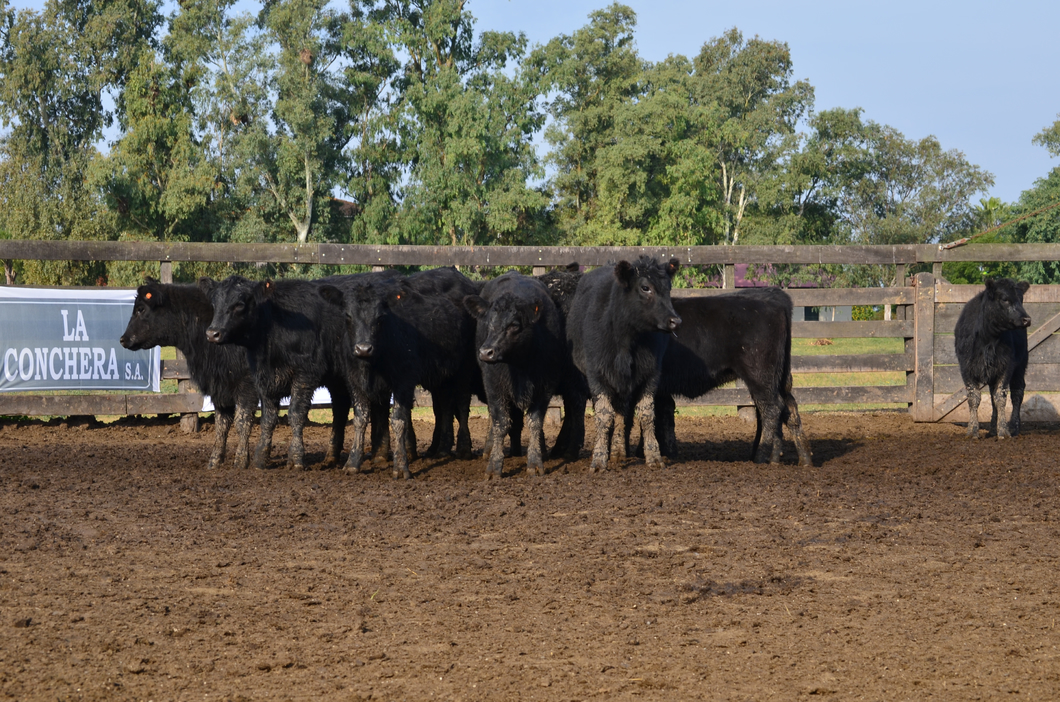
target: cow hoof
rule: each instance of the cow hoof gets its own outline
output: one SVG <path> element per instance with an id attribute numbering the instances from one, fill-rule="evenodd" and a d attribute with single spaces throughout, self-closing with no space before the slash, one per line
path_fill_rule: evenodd
<path id="1" fill-rule="evenodd" d="M 650 459 L 646 460 L 647 466 L 652 469 L 666 469 L 666 463 L 660 458 L 657 459 Z"/>
<path id="2" fill-rule="evenodd" d="M 211 459 L 206 467 L 207 470 L 210 471 L 217 470 L 220 466 L 222 462 L 217 459 Z"/>

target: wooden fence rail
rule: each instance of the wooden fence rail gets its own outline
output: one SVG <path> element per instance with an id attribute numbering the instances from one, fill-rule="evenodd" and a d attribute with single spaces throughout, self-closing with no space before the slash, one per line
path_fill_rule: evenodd
<path id="1" fill-rule="evenodd" d="M 388 266 L 402 265 L 533 266 L 536 273 L 574 261 L 587 265 L 600 265 L 645 254 L 661 258 L 675 257 L 689 265 L 722 265 L 724 286 L 732 288 L 735 264 L 865 264 L 894 266 L 894 288 L 795 288 L 788 291 L 796 307 L 834 307 L 856 305 L 894 305 L 891 321 L 793 322 L 792 337 L 819 339 L 886 337 L 903 339 L 902 352 L 890 354 L 829 354 L 793 357 L 792 371 L 796 376 L 796 397 L 802 405 L 906 404 L 916 421 L 967 421 L 967 410 L 953 349 L 952 330 L 963 304 L 982 288 L 951 284 L 940 278 L 942 262 L 1040 261 L 1060 259 L 1060 245 L 969 245 L 944 251 L 935 245 L 899 246 L 868 246 L 526 247 L 446 247 L 315 244 L 305 245 L 106 242 L 0 241 L 0 260 L 160 261 L 162 282 L 172 282 L 172 265 L 177 262 L 287 263 Z M 190 383 L 183 359 L 162 361 L 162 378 L 178 380 L 179 392 L 166 394 L 0 395 L 0 415 L 111 415 L 177 413 L 196 418 L 204 399 Z M 1031 328 L 1031 360 L 1024 414 L 1025 421 L 1060 420 L 1060 361 L 1060 287 L 1032 285 L 1025 302 L 1034 323 Z M 798 376 L 804 374 L 905 373 L 904 385 L 799 387 Z M 681 404 L 747 406 L 751 402 L 747 390 L 738 384 Z M 727 291 L 714 289 L 678 289 L 674 296 L 714 295 Z M 930 264 L 933 269 L 906 280 L 910 266 Z M 980 408 L 981 418 L 988 421 L 991 409 L 986 395 Z"/>

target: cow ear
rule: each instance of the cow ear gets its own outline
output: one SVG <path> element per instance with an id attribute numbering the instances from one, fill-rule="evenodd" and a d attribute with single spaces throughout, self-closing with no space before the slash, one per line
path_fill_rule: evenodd
<path id="1" fill-rule="evenodd" d="M 160 284 L 158 280 L 151 276 L 146 276 L 144 280 L 146 285 L 155 285 Z"/>
<path id="2" fill-rule="evenodd" d="M 1025 281 L 1021 281 L 1016 284 L 1018 288 L 1021 292 L 1021 294 L 1025 294 L 1028 290 L 1031 284 Z"/>
<path id="3" fill-rule="evenodd" d="M 669 262 L 666 266 L 666 272 L 668 276 L 672 279 L 681 267 L 679 260 L 675 258 L 671 258 Z"/>
<path id="4" fill-rule="evenodd" d="M 137 297 L 143 300 L 148 307 L 157 308 L 163 304 L 162 293 L 155 285 L 150 284 L 148 285 L 140 286 L 137 291 Z"/>
<path id="5" fill-rule="evenodd" d="M 636 275 L 636 271 L 632 265 L 627 261 L 624 260 L 617 263 L 614 268 L 614 273 L 615 277 L 622 286 L 628 288 L 632 285 L 632 282 Z"/>
<path id="6" fill-rule="evenodd" d="M 275 283 L 270 279 L 265 279 L 256 286 L 256 297 L 260 300 L 265 300 L 270 298 L 275 288 Z"/>
<path id="7" fill-rule="evenodd" d="M 575 273 L 580 271 L 580 265 L 576 262 L 571 262 L 564 267 L 567 272 Z"/>
<path id="8" fill-rule="evenodd" d="M 216 286 L 216 281 L 206 275 L 198 279 L 197 284 L 200 291 L 209 298 Z"/>
<path id="9" fill-rule="evenodd" d="M 330 284 L 325 284 L 320 287 L 318 291 L 321 298 L 333 305 L 342 307 L 344 303 L 344 297 L 342 291 Z"/>
<path id="10" fill-rule="evenodd" d="M 464 296 L 463 302 L 464 306 L 472 317 L 480 320 L 484 318 L 488 312 L 489 306 L 481 296 L 477 295 Z"/>
<path id="11" fill-rule="evenodd" d="M 414 290 L 402 287 L 391 291 L 387 296 L 387 304 L 392 307 L 410 303 L 423 303 L 423 296 Z"/>

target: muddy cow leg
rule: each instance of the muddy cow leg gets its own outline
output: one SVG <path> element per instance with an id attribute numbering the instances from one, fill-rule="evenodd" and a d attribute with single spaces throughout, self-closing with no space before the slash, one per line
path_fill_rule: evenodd
<path id="1" fill-rule="evenodd" d="M 966 384 L 969 419 L 967 435 L 973 439 L 979 439 L 979 424 L 978 413 L 981 400 L 980 388 L 976 385 Z"/>
<path id="2" fill-rule="evenodd" d="M 228 435 L 234 419 L 234 407 L 215 407 L 215 433 L 214 444 L 207 468 L 211 470 L 218 468 L 222 465 L 225 459 Z"/>
<path id="3" fill-rule="evenodd" d="M 610 453 L 612 434 L 614 430 L 615 418 L 615 413 L 610 400 L 606 395 L 601 393 L 596 395 L 593 400 L 594 411 L 596 420 L 596 437 L 590 467 L 590 472 L 606 471 Z"/>

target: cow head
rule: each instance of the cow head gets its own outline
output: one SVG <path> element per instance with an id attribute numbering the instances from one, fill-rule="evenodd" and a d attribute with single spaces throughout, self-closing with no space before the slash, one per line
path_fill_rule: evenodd
<path id="1" fill-rule="evenodd" d="M 216 281 L 205 277 L 199 279 L 198 284 L 201 291 L 206 295 L 213 307 L 214 313 L 212 321 L 206 331 L 207 340 L 213 343 L 232 343 L 250 332 L 258 321 L 261 307 L 270 298 L 275 284 L 269 280 L 256 282 L 234 274 L 222 281 Z"/>
<path id="2" fill-rule="evenodd" d="M 665 264 L 643 255 L 634 262 L 620 261 L 614 268 L 614 275 L 619 285 L 625 292 L 629 304 L 624 310 L 635 328 L 647 331 L 675 332 L 681 323 L 681 319 L 674 310 L 670 296 L 672 279 L 680 267 L 680 263 L 675 257 Z"/>
<path id="3" fill-rule="evenodd" d="M 985 280 L 988 316 L 991 326 L 999 330 L 1004 330 L 1029 327 L 1031 323 L 1031 319 L 1023 306 L 1023 296 L 1029 288 L 1029 283 L 1022 281 L 1018 282 L 1008 278 L 988 278 Z"/>
<path id="4" fill-rule="evenodd" d="M 120 342 L 123 347 L 134 351 L 161 345 L 171 345 L 175 343 L 167 333 L 170 326 L 155 322 L 159 316 L 158 311 L 166 306 L 166 289 L 156 281 L 148 279 L 147 283 L 137 289 L 137 296 L 134 302 L 133 311 L 125 331 L 120 338 Z"/>
<path id="5" fill-rule="evenodd" d="M 381 349 L 381 331 L 393 309 L 411 302 L 420 295 L 396 280 L 357 281 L 344 290 L 328 285 L 321 286 L 320 293 L 323 299 L 341 308 L 344 313 L 348 339 L 353 355 L 361 359 L 368 360 L 376 357 Z"/>
<path id="6" fill-rule="evenodd" d="M 478 358 L 484 363 L 493 363 L 502 362 L 518 356 L 532 345 L 535 325 L 542 316 L 542 307 L 547 300 L 535 300 L 507 293 L 503 293 L 493 300 L 488 302 L 479 295 L 471 295 L 464 298 L 464 306 L 477 321 L 480 330 L 484 329 L 483 340 L 478 349 Z"/>

